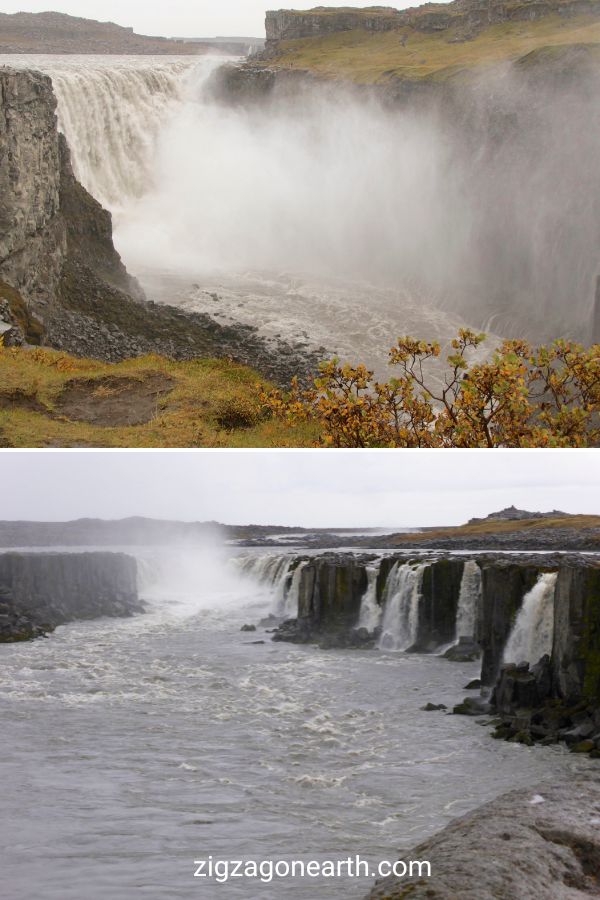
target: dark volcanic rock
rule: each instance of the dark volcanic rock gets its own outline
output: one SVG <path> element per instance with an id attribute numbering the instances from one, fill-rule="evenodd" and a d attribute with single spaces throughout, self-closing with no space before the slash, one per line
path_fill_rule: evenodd
<path id="1" fill-rule="evenodd" d="M 98 618 L 103 616 L 124 617 L 145 611 L 137 593 L 137 567 L 135 559 L 124 554 L 103 553 L 70 554 L 20 553 L 0 553 L 0 642 L 4 643 L 31 639 L 53 630 L 58 626 L 72 621 Z"/>

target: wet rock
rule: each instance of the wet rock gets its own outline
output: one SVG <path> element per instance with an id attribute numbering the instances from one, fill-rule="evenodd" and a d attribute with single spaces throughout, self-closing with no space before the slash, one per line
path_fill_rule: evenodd
<path id="1" fill-rule="evenodd" d="M 491 708 L 489 703 L 485 698 L 479 697 L 466 697 L 463 702 L 454 706 L 452 714 L 470 716 L 474 716 L 474 717 L 489 713 Z"/>
<path id="2" fill-rule="evenodd" d="M 596 749 L 593 741 L 589 740 L 585 740 L 575 744 L 570 748 L 572 753 L 590 753 Z"/>
<path id="3" fill-rule="evenodd" d="M 256 632 L 257 629 L 255 625 L 247 624 L 245 625 L 240 628 L 241 632 Z"/>
<path id="4" fill-rule="evenodd" d="M 442 711 L 447 710 L 447 706 L 443 704 L 434 704 L 429 702 L 424 706 L 420 710 L 429 712 L 432 711 Z"/>
<path id="5" fill-rule="evenodd" d="M 514 791 L 453 822 L 444 830 L 415 847 L 402 850 L 400 857 L 405 860 L 428 860 L 431 864 L 431 878 L 416 874 L 400 879 L 389 878 L 379 883 L 369 895 L 370 900 L 429 900 L 456 900 L 461 897 L 476 900 L 513 900 L 562 900 L 597 896 L 600 871 L 600 829 L 597 824 L 600 805 L 600 777 L 588 775 L 558 784 L 543 784 L 527 790 Z"/>
<path id="6" fill-rule="evenodd" d="M 447 650 L 444 654 L 444 658 L 450 661 L 457 662 L 468 662 L 478 660 L 481 656 L 481 647 L 473 639 L 466 637 L 461 637 L 458 643 Z"/>
<path id="7" fill-rule="evenodd" d="M 471 681 L 462 689 L 469 690 L 471 690 L 480 689 L 482 685 L 481 684 L 481 680 L 479 679 L 475 679 Z"/>

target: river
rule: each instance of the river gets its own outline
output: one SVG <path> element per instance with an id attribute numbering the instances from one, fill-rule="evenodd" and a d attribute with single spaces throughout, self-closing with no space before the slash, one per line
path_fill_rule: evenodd
<path id="1" fill-rule="evenodd" d="M 257 623 L 278 605 L 274 589 L 247 576 L 228 556 L 213 548 L 199 554 L 139 550 L 141 594 L 148 603 L 148 613 L 128 620 L 106 620 L 62 626 L 48 639 L 29 644 L 0 646 L 0 693 L 2 781 L 0 844 L 4 896 L 25 900 L 109 900 L 222 897 L 298 898 L 363 896 L 372 879 L 277 880 L 267 884 L 241 880 L 223 885 L 193 879 L 195 859 L 343 859 L 357 854 L 375 864 L 435 832 L 452 819 L 507 790 L 561 777 L 587 764 L 558 747 L 531 747 L 491 740 L 490 731 L 469 718 L 421 711 L 427 701 L 451 705 L 462 698 L 466 682 L 478 675 L 478 664 L 452 664 L 438 657 L 379 651 L 328 651 L 273 642 L 263 628 L 241 633 L 243 624 Z"/>

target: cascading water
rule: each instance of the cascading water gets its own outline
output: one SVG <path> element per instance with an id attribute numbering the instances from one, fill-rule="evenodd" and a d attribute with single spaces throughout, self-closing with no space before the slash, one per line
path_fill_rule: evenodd
<path id="1" fill-rule="evenodd" d="M 237 569 L 257 583 L 268 587 L 273 597 L 273 613 L 280 616 L 295 616 L 297 609 L 298 593 L 301 569 L 307 564 L 303 562 L 297 565 L 290 577 L 290 571 L 295 560 L 293 556 L 270 555 L 235 557 L 231 561 Z"/>
<path id="2" fill-rule="evenodd" d="M 505 663 L 519 663 L 525 661 L 535 665 L 545 654 L 551 654 L 553 641 L 554 619 L 554 601 L 557 573 L 545 573 L 540 575 L 536 584 L 526 595 L 505 648 L 503 658 Z"/>
<path id="3" fill-rule="evenodd" d="M 397 563 L 390 572 L 384 591 L 384 610 L 381 636 L 379 640 L 378 649 L 402 651 L 412 646 L 416 642 L 419 620 L 419 609 L 423 577 L 427 564 L 418 565 Z"/>
<path id="4" fill-rule="evenodd" d="M 458 603 L 455 639 L 457 643 L 463 637 L 474 639 L 475 635 L 478 609 L 481 598 L 482 586 L 481 569 L 475 561 L 466 561 L 464 568 Z"/>
<path id="5" fill-rule="evenodd" d="M 358 627 L 367 629 L 369 632 L 373 632 L 380 624 L 383 610 L 379 604 L 377 598 L 377 583 L 379 572 L 379 564 L 375 565 L 367 566 L 366 570 L 368 582 L 366 591 L 362 599 Z"/>
<path id="6" fill-rule="evenodd" d="M 57 98 L 59 126 L 65 135 L 71 151 L 74 170 L 77 178 L 103 205 L 117 213 L 155 187 L 157 141 L 167 128 L 169 120 L 184 103 L 194 83 L 192 76 L 195 67 L 211 68 L 214 61 L 168 60 L 151 59 L 141 64 L 127 59 L 107 60 L 93 58 L 77 65 L 57 64 L 48 68 Z"/>

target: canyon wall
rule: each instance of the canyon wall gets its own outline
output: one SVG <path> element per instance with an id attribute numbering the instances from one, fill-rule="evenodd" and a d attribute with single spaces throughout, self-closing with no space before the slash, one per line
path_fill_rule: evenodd
<path id="1" fill-rule="evenodd" d="M 0 158 L 5 162 L 0 169 L 0 277 L 2 296 L 16 318 L 20 318 L 9 289 L 20 294 L 30 316 L 41 323 L 40 334 L 51 331 L 65 304 L 78 301 L 80 294 L 93 287 L 97 305 L 113 299 L 125 302 L 143 297 L 141 289 L 128 274 L 113 245 L 111 216 L 74 179 L 67 145 L 57 128 L 56 103 L 50 78 L 38 72 L 0 68 Z"/>
<path id="2" fill-rule="evenodd" d="M 524 556 L 518 561 L 490 555 L 474 557 L 481 574 L 480 590 L 473 591 L 473 567 L 469 572 L 463 559 L 401 556 L 391 554 L 381 559 L 357 555 L 329 553 L 319 557 L 300 557 L 290 565 L 290 571 L 298 569 L 297 617 L 281 624 L 274 639 L 301 643 L 314 642 L 324 647 L 404 649 L 408 652 L 437 653 L 452 645 L 444 654 L 449 660 L 466 661 L 481 656 L 482 699 L 469 698 L 454 711 L 476 716 L 494 710 L 501 718 L 495 736 L 523 742 L 564 740 L 600 757 L 600 566 L 582 557 Z M 529 637 L 516 645 L 530 648 L 529 659 L 526 650 L 518 649 L 519 659 L 513 663 L 504 663 L 505 648 L 514 635 Z M 470 621 L 472 635 L 458 636 L 458 621 Z M 401 642 L 394 642 L 393 628 L 400 629 Z M 410 574 L 417 566 L 423 570 L 418 580 Z M 394 617 L 388 618 L 387 609 L 394 607 Z M 365 604 L 371 610 L 365 619 Z M 360 623 L 369 620 L 370 629 Z"/>
<path id="3" fill-rule="evenodd" d="M 116 553 L 53 554 L 39 553 L 11 553 L 0 554 L 0 642 L 4 643 L 31 639 L 51 631 L 58 626 L 77 620 L 93 619 L 105 616 L 125 617 L 144 611 L 138 598 L 137 583 L 137 563 L 133 557 Z"/>
<path id="4" fill-rule="evenodd" d="M 318 7 L 307 11 L 279 10 L 266 12 L 267 49 L 274 50 L 279 42 L 321 36 L 358 29 L 375 32 L 405 29 L 428 33 L 456 29 L 468 36 L 487 26 L 503 22 L 532 21 L 553 13 L 566 17 L 583 14 L 597 14 L 600 10 L 600 3 L 596 0 L 527 0 L 508 2 L 504 0 L 456 0 L 450 3 L 427 3 L 419 7 L 400 11 L 389 7 L 372 7 L 360 9 Z"/>

